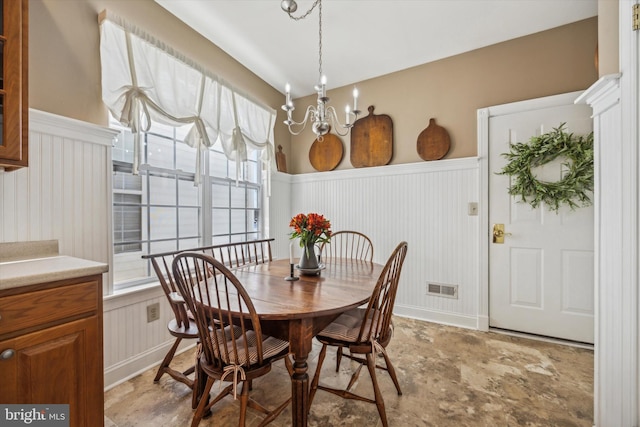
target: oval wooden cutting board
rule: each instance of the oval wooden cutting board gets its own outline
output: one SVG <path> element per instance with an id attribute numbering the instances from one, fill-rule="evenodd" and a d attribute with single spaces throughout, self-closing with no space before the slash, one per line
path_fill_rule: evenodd
<path id="1" fill-rule="evenodd" d="M 417 152 L 422 159 L 427 161 L 434 160 L 438 160 L 442 158 L 448 153 L 450 146 L 450 138 L 448 133 L 444 127 L 437 125 L 434 118 L 430 118 L 428 127 L 419 134 L 417 141 Z"/>
<path id="2" fill-rule="evenodd" d="M 389 115 L 377 115 L 373 114 L 374 106 L 368 106 L 369 115 L 356 121 L 351 129 L 351 143 L 350 150 L 351 162 L 354 167 L 361 167 L 380 166 L 388 164 L 391 160 L 393 152 L 393 124 Z"/>
<path id="3" fill-rule="evenodd" d="M 339 137 L 333 134 L 327 134 L 323 136 L 322 141 L 316 139 L 312 145 L 309 154 L 309 159 L 313 167 L 318 171 L 329 171 L 335 169 L 342 159 L 344 150 L 342 142 Z"/>

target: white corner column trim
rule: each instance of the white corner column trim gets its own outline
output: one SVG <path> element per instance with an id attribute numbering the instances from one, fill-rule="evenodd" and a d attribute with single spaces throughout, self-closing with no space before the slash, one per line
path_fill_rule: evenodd
<path id="1" fill-rule="evenodd" d="M 624 88 L 630 84 L 622 73 L 602 77 L 575 101 L 592 106 L 594 113 L 594 188 L 595 210 L 595 287 L 594 426 L 638 426 L 638 331 L 638 229 L 638 172 L 637 121 L 628 112 L 637 110 L 629 104 L 629 90 Z"/>

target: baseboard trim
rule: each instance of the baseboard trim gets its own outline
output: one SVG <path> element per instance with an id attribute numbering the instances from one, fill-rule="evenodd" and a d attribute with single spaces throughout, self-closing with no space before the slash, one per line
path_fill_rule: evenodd
<path id="1" fill-rule="evenodd" d="M 487 316 L 478 316 L 477 320 L 477 324 L 478 330 L 486 332 L 489 331 L 490 326 L 489 325 L 489 317 Z"/>
<path id="2" fill-rule="evenodd" d="M 174 343 L 174 338 L 158 346 L 151 348 L 146 351 L 131 358 L 122 361 L 104 369 L 104 390 L 106 391 L 138 375 L 155 366 L 158 366 Z M 196 346 L 195 340 L 185 340 L 179 346 L 175 354 L 179 354 Z"/>
<path id="3" fill-rule="evenodd" d="M 422 320 L 442 324 L 464 328 L 478 330 L 480 325 L 480 320 L 477 316 L 472 316 L 426 309 L 419 307 L 396 304 L 394 308 L 394 314 L 403 317 L 413 318 L 418 320 Z"/>

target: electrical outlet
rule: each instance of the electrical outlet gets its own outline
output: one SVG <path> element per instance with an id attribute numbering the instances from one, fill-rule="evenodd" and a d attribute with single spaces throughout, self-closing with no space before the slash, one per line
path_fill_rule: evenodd
<path id="1" fill-rule="evenodd" d="M 146 307 L 147 311 L 147 322 L 149 323 L 159 319 L 160 317 L 160 310 L 159 303 L 156 303 L 149 305 Z"/>
<path id="2" fill-rule="evenodd" d="M 478 214 L 478 203 L 476 202 L 469 202 L 468 205 L 468 215 L 471 216 L 477 216 Z"/>

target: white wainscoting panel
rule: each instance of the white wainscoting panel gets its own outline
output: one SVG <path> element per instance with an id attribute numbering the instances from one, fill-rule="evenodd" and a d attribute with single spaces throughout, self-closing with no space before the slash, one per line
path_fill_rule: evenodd
<path id="1" fill-rule="evenodd" d="M 289 222 L 291 218 L 291 187 L 292 175 L 279 172 L 273 172 L 271 180 L 271 195 L 268 201 L 269 211 L 268 209 L 267 231 L 266 235 L 275 239 L 272 246 L 272 254 L 274 258 L 289 258 L 289 244 L 290 246 L 289 234 L 291 230 L 289 227 Z"/>
<path id="2" fill-rule="evenodd" d="M 10 172 L 0 172 L 0 242 L 58 240 L 61 254 L 102 262 L 109 263 L 111 251 L 111 197 L 110 193 L 111 147 L 115 132 L 95 125 L 35 110 L 30 110 L 29 129 L 29 167 Z M 104 273 L 105 289 L 110 282 L 110 273 Z"/>
<path id="3" fill-rule="evenodd" d="M 408 241 L 408 252 L 403 269 L 395 306 L 396 314 L 472 328 L 477 328 L 479 275 L 478 256 L 478 216 L 469 216 L 468 203 L 479 201 L 478 186 L 478 158 L 456 159 L 296 175 L 292 176 L 291 195 L 291 214 L 315 212 L 325 215 L 332 223 L 332 230 L 356 230 L 368 235 L 374 244 L 374 261 L 384 263 L 400 241 Z M 458 299 L 427 295 L 427 283 L 458 285 Z"/>
<path id="4" fill-rule="evenodd" d="M 104 343 L 105 389 L 109 389 L 128 379 L 133 377 L 158 364 L 164 357 L 175 340 L 167 331 L 167 324 L 173 318 L 173 314 L 160 287 L 151 284 L 145 289 L 139 289 L 134 292 L 124 293 L 107 297 L 104 302 Z M 160 319 L 147 323 L 146 314 L 146 307 L 155 303 L 160 303 Z M 178 353 L 194 346 L 196 340 L 183 340 L 179 348 Z"/>

